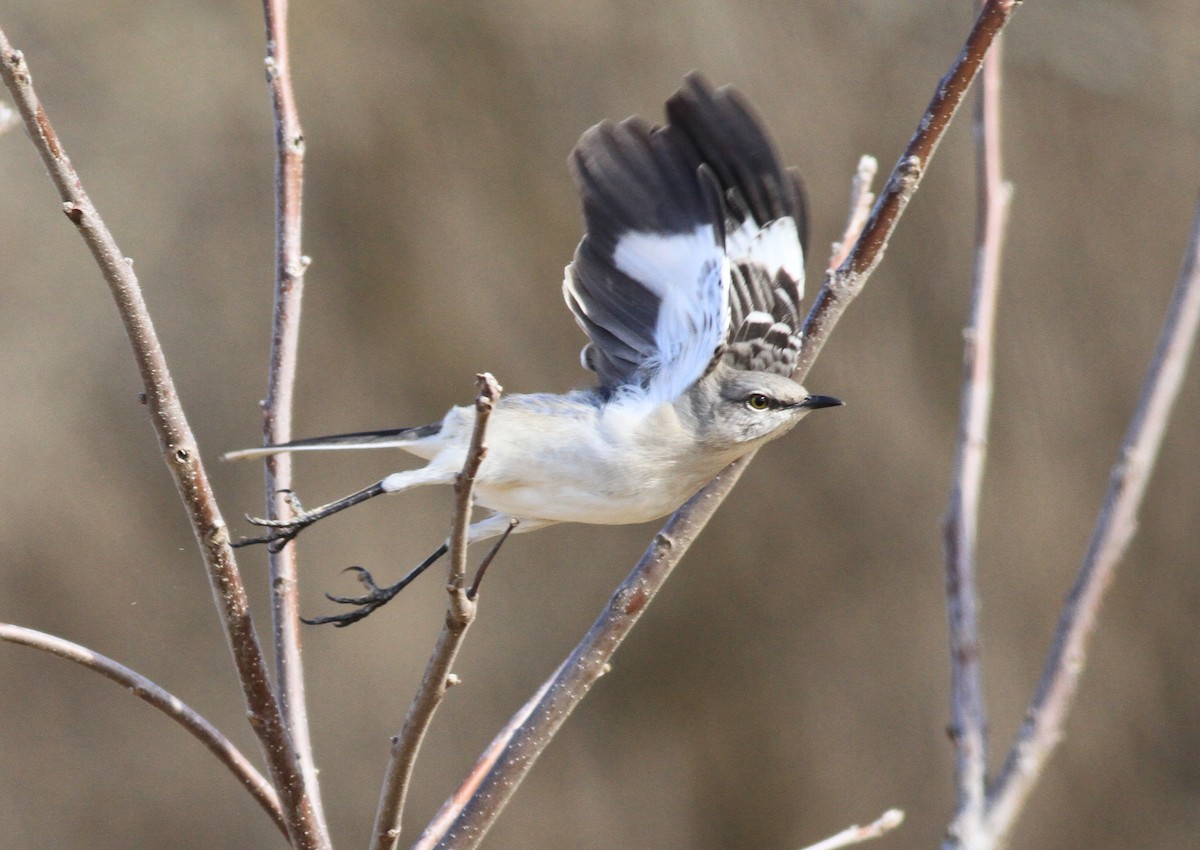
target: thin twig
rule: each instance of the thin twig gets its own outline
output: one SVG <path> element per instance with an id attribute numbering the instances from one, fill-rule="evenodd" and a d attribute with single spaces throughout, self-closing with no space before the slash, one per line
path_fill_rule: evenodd
<path id="1" fill-rule="evenodd" d="M 1086 653 L 1103 598 L 1136 528 L 1138 511 L 1156 460 L 1174 403 L 1185 375 L 1200 322 L 1200 206 L 1198 202 L 1182 270 L 1126 437 L 1110 476 L 1109 488 L 1078 576 L 1065 601 L 1047 663 L 1035 694 L 989 800 L 987 828 L 997 844 L 1003 841 L 1058 742 L 1086 660 Z"/>
<path id="2" fill-rule="evenodd" d="M 1012 190 L 1002 177 L 1000 123 L 1001 39 L 997 37 L 981 71 L 975 109 L 975 132 L 978 200 L 973 295 L 970 319 L 964 333 L 963 378 L 955 465 L 944 532 L 947 605 L 951 675 L 951 733 L 956 755 L 956 812 L 946 835 L 945 848 L 974 848 L 984 826 L 987 772 L 987 725 L 981 668 L 976 575 L 977 529 L 993 388 L 994 332 L 1000 277 L 1000 260 Z"/>
<path id="3" fill-rule="evenodd" d="M 456 478 L 454 486 L 455 505 L 448 551 L 450 561 L 449 574 L 449 585 L 451 592 L 451 604 L 457 614 L 464 614 L 467 610 L 462 606 L 467 599 L 464 591 L 469 537 L 476 477 L 487 452 L 485 441 L 487 424 L 503 389 L 489 372 L 476 375 L 478 394 L 475 401 L 475 420 L 471 439 L 463 468 Z"/>
<path id="4" fill-rule="evenodd" d="M 833 836 L 803 849 L 804 850 L 836 850 L 878 838 L 900 825 L 904 819 L 904 812 L 898 809 L 890 809 L 873 822 L 864 826 L 852 826 Z"/>
<path id="5" fill-rule="evenodd" d="M 266 75 L 271 98 L 275 141 L 275 284 L 272 335 L 266 397 L 262 405 L 264 440 L 268 445 L 290 441 L 304 276 L 309 261 L 301 251 L 304 141 L 291 79 L 287 20 L 288 0 L 263 0 L 266 35 Z M 268 547 L 269 580 L 271 591 L 277 691 L 283 721 L 291 736 L 305 787 L 323 845 L 330 844 L 317 775 L 308 715 L 301 651 L 297 564 L 297 546 Z M 292 513 L 287 493 L 292 489 L 292 455 L 285 453 L 265 458 L 266 516 L 271 519 L 288 519 Z"/>
<path id="6" fill-rule="evenodd" d="M 680 509 L 655 539 L 629 576 L 621 584 L 596 622 L 558 670 L 495 738 L 462 787 L 445 805 L 413 848 L 463 848 L 476 847 L 536 758 L 596 681 L 606 672 L 612 654 L 632 629 L 698 533 L 720 504 L 703 490 Z M 740 475 L 745 466 L 745 458 L 726 468 L 717 479 Z"/>
<path id="7" fill-rule="evenodd" d="M 831 274 L 843 262 L 866 225 L 875 197 L 871 190 L 878 168 L 877 160 L 872 156 L 863 154 L 860 158 L 851 186 L 850 203 L 847 221 L 840 240 L 832 245 L 830 258 L 827 267 L 827 275 Z"/>
<path id="8" fill-rule="evenodd" d="M 232 743 L 195 710 L 152 681 L 116 661 L 83 646 L 39 631 L 0 622 L 0 640 L 41 650 L 71 661 L 100 674 L 128 689 L 132 694 L 158 709 L 195 737 L 228 768 L 271 818 L 286 838 L 287 828 L 276 792 L 266 780 Z"/>
<path id="9" fill-rule="evenodd" d="M 475 480 L 486 453 L 485 435 L 488 421 L 501 392 L 501 387 L 489 373 L 477 375 L 479 393 L 475 402 L 476 417 L 470 445 L 464 465 L 455 483 L 455 509 L 449 545 L 450 575 L 447 587 L 449 599 L 445 622 L 400 732 L 393 740 L 372 834 L 371 850 L 391 850 L 399 839 L 404 805 L 414 764 L 426 732 L 447 691 L 455 682 L 450 671 L 476 611 L 476 598 L 465 587 L 466 564 Z"/>
<path id="10" fill-rule="evenodd" d="M 445 804 L 414 848 L 476 848 L 545 746 L 599 676 L 644 609 L 740 477 L 753 457 L 753 452 L 734 462 L 672 516 L 573 653 L 496 737 L 463 784 Z M 994 37 L 1008 21 L 1015 4 L 1012 0 L 991 0 L 982 12 L 949 74 L 941 82 L 905 154 L 898 163 L 854 248 L 835 274 L 825 282 L 805 324 L 805 339 L 796 380 L 803 380 L 834 324 L 882 257 L 894 226 Z M 837 282 L 838 296 L 829 295 L 831 279 Z"/>
<path id="11" fill-rule="evenodd" d="M 147 408 L 167 466 L 175 482 L 204 561 L 217 608 L 238 672 L 251 724 L 259 738 L 269 765 L 271 779 L 281 798 L 294 847 L 319 847 L 312 807 L 304 791 L 291 743 L 270 683 L 267 667 L 249 612 L 244 586 L 229 544 L 229 536 L 175 388 L 131 263 L 125 258 L 88 197 L 32 87 L 29 70 L 21 53 L 15 50 L 0 29 L 0 74 L 12 95 L 31 138 L 62 198 L 65 215 L 77 227 L 109 286 L 131 345 L 144 385 Z"/>
<path id="12" fill-rule="evenodd" d="M 1020 0 L 986 0 L 982 9 L 955 63 L 939 83 L 916 132 L 890 175 L 887 185 L 876 202 L 869 219 L 853 248 L 835 271 L 828 275 L 811 308 L 803 329 L 802 347 L 796 371 L 797 380 L 802 382 L 846 307 L 860 292 L 871 272 L 881 259 L 898 220 L 928 167 L 929 162 L 993 41 L 1009 20 Z"/>

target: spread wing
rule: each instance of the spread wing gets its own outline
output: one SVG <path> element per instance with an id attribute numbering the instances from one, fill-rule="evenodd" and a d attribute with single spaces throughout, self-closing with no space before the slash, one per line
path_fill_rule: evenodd
<path id="1" fill-rule="evenodd" d="M 669 123 L 679 128 L 698 152 L 698 157 L 715 176 L 721 188 L 724 205 L 727 252 L 731 267 L 730 307 L 731 321 L 724 358 L 735 368 L 791 375 L 799 352 L 802 317 L 799 309 L 804 287 L 804 259 L 807 243 L 807 212 L 804 187 L 797 169 L 784 167 L 775 148 L 751 106 L 735 90 L 727 86 L 714 90 L 701 75 L 694 73 L 686 77 L 684 85 L 666 104 Z"/>
<path id="2" fill-rule="evenodd" d="M 611 392 L 625 386 L 641 386 L 654 400 L 674 400 L 703 375 L 721 349 L 729 327 L 729 271 L 724 248 L 724 230 L 719 193 L 712 179 L 701 177 L 700 162 L 685 137 L 674 127 L 651 128 L 633 117 L 616 125 L 605 121 L 586 132 L 572 153 L 571 164 L 581 195 L 586 230 L 564 279 L 564 295 L 577 321 L 593 342 L 584 350 L 584 364 L 598 373 L 602 387 Z"/>
<path id="3" fill-rule="evenodd" d="M 637 385 L 655 400 L 674 400 L 724 358 L 736 368 L 791 373 L 799 343 L 799 305 L 803 284 L 804 201 L 797 175 L 784 170 L 766 134 L 742 98 L 726 87 L 715 91 L 695 73 L 667 104 L 669 125 L 652 129 L 635 117 L 615 125 L 606 121 L 586 132 L 571 155 L 571 166 L 581 194 L 586 231 L 563 281 L 566 301 L 591 342 L 583 351 L 584 364 L 595 371 L 606 393 Z"/>

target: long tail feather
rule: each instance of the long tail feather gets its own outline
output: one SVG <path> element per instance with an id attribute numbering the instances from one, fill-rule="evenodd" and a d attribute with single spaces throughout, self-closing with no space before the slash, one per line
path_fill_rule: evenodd
<path id="1" fill-rule="evenodd" d="M 308 451 L 351 450 L 403 447 L 419 440 L 438 434 L 441 429 L 441 422 L 422 426 L 387 430 L 359 432 L 302 439 L 276 445 L 252 448 L 229 452 L 223 455 L 222 459 L 227 461 L 253 459 L 287 452 Z"/>

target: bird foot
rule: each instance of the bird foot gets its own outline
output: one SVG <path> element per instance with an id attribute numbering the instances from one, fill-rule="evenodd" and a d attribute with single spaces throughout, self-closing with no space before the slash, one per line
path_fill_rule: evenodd
<path id="1" fill-rule="evenodd" d="M 292 540 L 303 530 L 327 514 L 321 508 L 311 511 L 305 511 L 295 493 L 290 490 L 279 491 L 285 498 L 293 513 L 292 517 L 285 519 L 258 518 L 245 513 L 245 519 L 251 524 L 259 527 L 271 529 L 268 533 L 255 537 L 243 538 L 231 544 L 232 548 L 239 548 L 259 544 L 268 544 L 271 552 L 277 552 L 285 545 Z"/>
<path id="2" fill-rule="evenodd" d="M 362 567 L 352 565 L 343 572 L 354 572 L 356 576 L 367 592 L 360 596 L 340 596 L 327 593 L 326 598 L 338 604 L 356 606 L 353 610 L 334 615 L 314 618 L 300 618 L 307 625 L 318 625 L 331 624 L 337 627 L 344 627 L 360 621 L 391 600 L 412 580 L 409 576 L 395 584 L 383 588 L 378 585 L 369 571 Z"/>
<path id="3" fill-rule="evenodd" d="M 339 596 L 326 593 L 326 598 L 337 604 L 356 606 L 353 610 L 334 615 L 309 619 L 301 617 L 304 623 L 311 625 L 331 624 L 337 627 L 344 627 L 360 621 L 391 600 L 448 551 L 448 547 L 444 544 L 395 584 L 384 587 L 378 585 L 369 571 L 362 567 L 356 566 L 349 567 L 343 572 L 354 572 L 356 576 L 367 592 L 360 596 Z"/>

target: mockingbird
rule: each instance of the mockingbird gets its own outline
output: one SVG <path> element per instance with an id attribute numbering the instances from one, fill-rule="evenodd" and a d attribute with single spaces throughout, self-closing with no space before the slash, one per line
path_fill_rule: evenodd
<path id="1" fill-rule="evenodd" d="M 731 87 L 713 88 L 696 73 L 666 102 L 667 125 L 653 128 L 637 118 L 599 124 L 585 132 L 569 158 L 582 201 L 585 233 L 565 271 L 564 298 L 590 342 L 582 349 L 582 364 L 596 373 L 597 387 L 566 393 L 503 396 L 493 411 L 487 436 L 489 448 L 476 479 L 476 502 L 494 514 L 470 526 L 469 541 L 476 542 L 510 531 L 527 532 L 560 522 L 611 524 L 641 523 L 670 514 L 732 461 L 787 432 L 810 410 L 842 404 L 835 398 L 810 394 L 791 378 L 799 348 L 806 217 L 804 191 L 797 171 L 785 168 L 749 104 Z M 429 461 L 423 468 L 397 472 L 354 494 L 284 520 L 250 519 L 271 532 L 247 542 L 286 542 L 314 521 L 378 495 L 430 484 L 451 484 L 464 463 L 475 415 L 472 407 L 453 407 L 438 424 L 322 437 L 228 453 L 226 459 L 259 457 L 281 452 L 396 447 Z M 445 545 L 400 583 L 381 589 L 362 571 L 367 596 L 334 600 L 362 606 L 358 611 L 320 620 L 346 625 L 381 605 L 445 551 Z"/>

